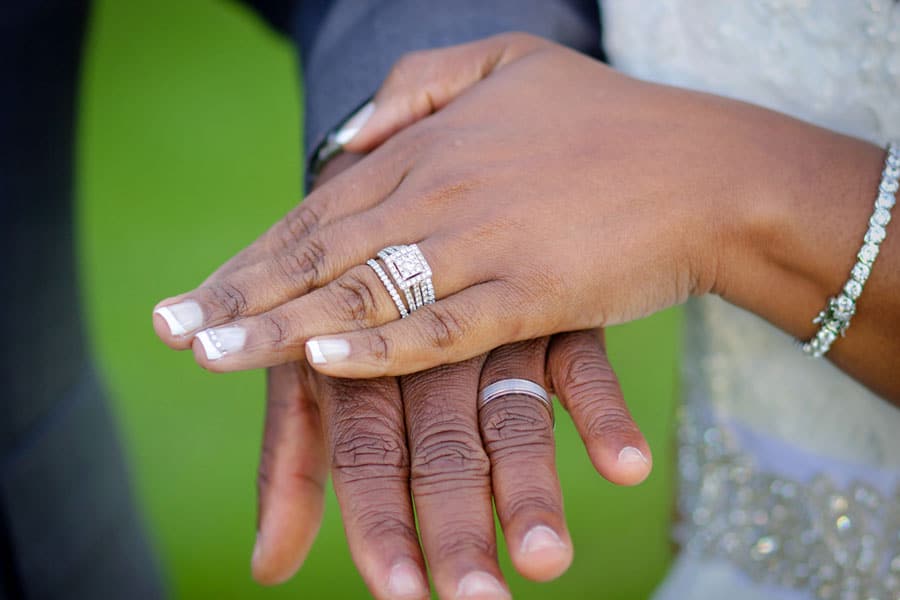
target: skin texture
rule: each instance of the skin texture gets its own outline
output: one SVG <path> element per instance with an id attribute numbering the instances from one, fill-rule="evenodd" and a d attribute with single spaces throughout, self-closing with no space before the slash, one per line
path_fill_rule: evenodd
<path id="1" fill-rule="evenodd" d="M 456 598 L 475 582 L 492 578 L 498 587 L 468 596 L 475 598 L 509 597 L 497 562 L 492 497 L 517 571 L 540 582 L 558 577 L 571 564 L 573 549 L 566 527 L 555 463 L 550 414 L 533 398 L 511 395 L 496 399 L 479 412 L 475 404 L 479 388 L 507 377 L 527 378 L 558 390 L 561 402 L 570 413 L 598 472 L 614 483 L 636 485 L 650 473 L 650 450 L 625 405 L 614 372 L 607 361 L 601 332 L 584 331 L 510 345 L 465 362 L 399 378 L 389 377 L 369 380 L 328 378 L 312 370 L 304 360 L 269 368 L 265 428 L 259 474 L 259 534 L 252 561 L 253 576 L 263 584 L 275 584 L 290 578 L 306 558 L 321 522 L 325 481 L 330 470 L 353 559 L 375 598 L 427 598 L 426 557 L 438 594 L 443 598 Z M 560 540 L 528 553 L 522 546 L 527 534 L 536 527 L 550 529 Z M 319 180 L 324 182 L 360 159 L 347 154 L 329 165 Z M 628 446 L 639 449 L 646 461 L 619 461 L 619 453 Z M 397 589 L 397 574 L 406 572 L 410 588 Z M 417 533 L 413 512 L 413 501 L 421 528 Z"/>
<path id="2" fill-rule="evenodd" d="M 324 374 L 345 377 L 370 377 L 411 372 L 475 357 L 503 343 L 634 320 L 700 294 L 716 293 L 802 339 L 816 332 L 811 319 L 840 288 L 858 250 L 875 194 L 885 153 L 873 145 L 741 102 L 634 80 L 580 54 L 533 37 L 514 33 L 455 48 L 414 54 L 400 61 L 376 99 L 376 112 L 346 148 L 356 151 L 378 146 L 366 159 L 323 186 L 235 260 L 236 270 L 227 277 L 160 304 L 192 299 L 203 308 L 203 327 L 234 324 L 247 333 L 244 347 L 218 360 L 209 360 L 198 341 L 193 344 L 198 363 L 213 371 L 227 371 L 273 365 L 302 358 L 306 341 L 340 341 L 349 353 L 312 365 Z M 900 400 L 900 380 L 895 375 L 900 336 L 900 242 L 890 229 L 847 339 L 836 344 L 829 357 L 845 371 L 888 399 Z M 432 265 L 438 301 L 400 322 L 381 283 L 363 263 L 384 246 L 416 241 Z M 176 349 L 186 346 L 158 322 L 159 337 Z"/>

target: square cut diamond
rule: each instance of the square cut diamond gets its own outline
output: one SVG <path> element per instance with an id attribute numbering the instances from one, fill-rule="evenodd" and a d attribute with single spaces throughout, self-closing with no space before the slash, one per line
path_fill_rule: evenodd
<path id="1" fill-rule="evenodd" d="M 398 286 L 402 288 L 408 288 L 417 284 L 430 277 L 432 274 L 427 262 L 418 247 L 412 246 L 404 248 L 387 258 L 386 262 L 396 268 L 396 273 L 399 277 Z"/>

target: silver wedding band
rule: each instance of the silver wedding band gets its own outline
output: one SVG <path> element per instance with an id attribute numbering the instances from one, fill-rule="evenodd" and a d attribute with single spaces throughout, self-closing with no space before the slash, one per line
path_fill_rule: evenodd
<path id="1" fill-rule="evenodd" d="M 416 244 L 390 246 L 380 251 L 375 258 L 369 260 L 366 264 L 373 269 L 391 297 L 402 319 L 418 309 L 436 301 L 431 268 L 421 251 Z M 384 268 L 379 264 L 377 258 L 383 262 Z M 403 299 L 407 300 L 405 305 Z"/>
<path id="2" fill-rule="evenodd" d="M 542 386 L 529 380 L 516 378 L 510 378 L 497 381 L 485 387 L 480 394 L 478 408 L 481 409 L 490 402 L 498 398 L 509 395 L 522 395 L 534 398 L 541 402 L 545 407 L 550 415 L 552 424 L 555 426 L 555 416 L 552 402 L 548 393 Z"/>

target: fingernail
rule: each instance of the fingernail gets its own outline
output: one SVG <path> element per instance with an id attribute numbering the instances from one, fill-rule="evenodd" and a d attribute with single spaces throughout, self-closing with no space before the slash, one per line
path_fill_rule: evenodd
<path id="1" fill-rule="evenodd" d="M 509 592 L 502 586 L 498 580 L 491 575 L 485 572 L 471 572 L 462 578 L 458 585 L 456 596 L 457 599 L 472 598 L 510 598 Z"/>
<path id="2" fill-rule="evenodd" d="M 253 552 L 251 559 L 252 563 L 256 563 L 259 559 L 262 553 L 262 546 L 261 533 L 258 531 L 256 535 L 256 539 Z"/>
<path id="3" fill-rule="evenodd" d="M 523 540 L 521 546 L 521 553 L 526 554 L 547 549 L 560 549 L 566 547 L 558 535 L 550 527 L 539 525 L 528 531 Z"/>
<path id="4" fill-rule="evenodd" d="M 172 335 L 179 336 L 192 331 L 203 325 L 203 315 L 201 307 L 197 302 L 191 301 L 185 301 L 180 303 L 157 308 L 154 312 L 164 318 L 169 328 Z"/>
<path id="5" fill-rule="evenodd" d="M 306 344 L 310 361 L 314 364 L 323 364 L 337 362 L 345 359 L 349 356 L 350 350 L 349 344 L 345 339 L 328 339 L 308 340 Z"/>
<path id="6" fill-rule="evenodd" d="M 360 108 L 340 129 L 336 134 L 334 138 L 335 142 L 341 145 L 348 143 L 361 129 L 372 115 L 375 109 L 374 103 L 370 101 Z"/>
<path id="7" fill-rule="evenodd" d="M 201 342 L 208 360 L 218 360 L 230 353 L 242 350 L 246 340 L 246 332 L 243 327 L 235 326 L 231 326 L 205 330 L 198 333 L 196 337 Z"/>
<path id="8" fill-rule="evenodd" d="M 427 591 L 425 583 L 419 570 L 415 565 L 408 561 L 404 561 L 395 565 L 391 570 L 388 582 L 388 592 L 392 598 L 421 598 L 427 595 Z"/>
<path id="9" fill-rule="evenodd" d="M 622 449 L 618 455 L 618 460 L 619 464 L 634 464 L 638 463 L 649 464 L 649 461 L 639 449 L 629 446 L 627 446 Z"/>

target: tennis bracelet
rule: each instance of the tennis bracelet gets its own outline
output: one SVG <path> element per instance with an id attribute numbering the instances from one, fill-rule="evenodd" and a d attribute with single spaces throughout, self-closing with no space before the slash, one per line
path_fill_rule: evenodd
<path id="1" fill-rule="evenodd" d="M 856 310 L 856 303 L 862 292 L 886 235 L 886 227 L 891 219 L 891 211 L 896 202 L 896 195 L 900 173 L 900 144 L 893 142 L 889 145 L 874 210 L 869 220 L 869 226 L 864 238 L 864 242 L 857 255 L 857 261 L 851 270 L 851 274 L 838 296 L 829 298 L 827 305 L 812 322 L 822 325 L 814 337 L 801 345 L 802 352 L 814 358 L 823 357 L 837 338 L 845 335 Z"/>

